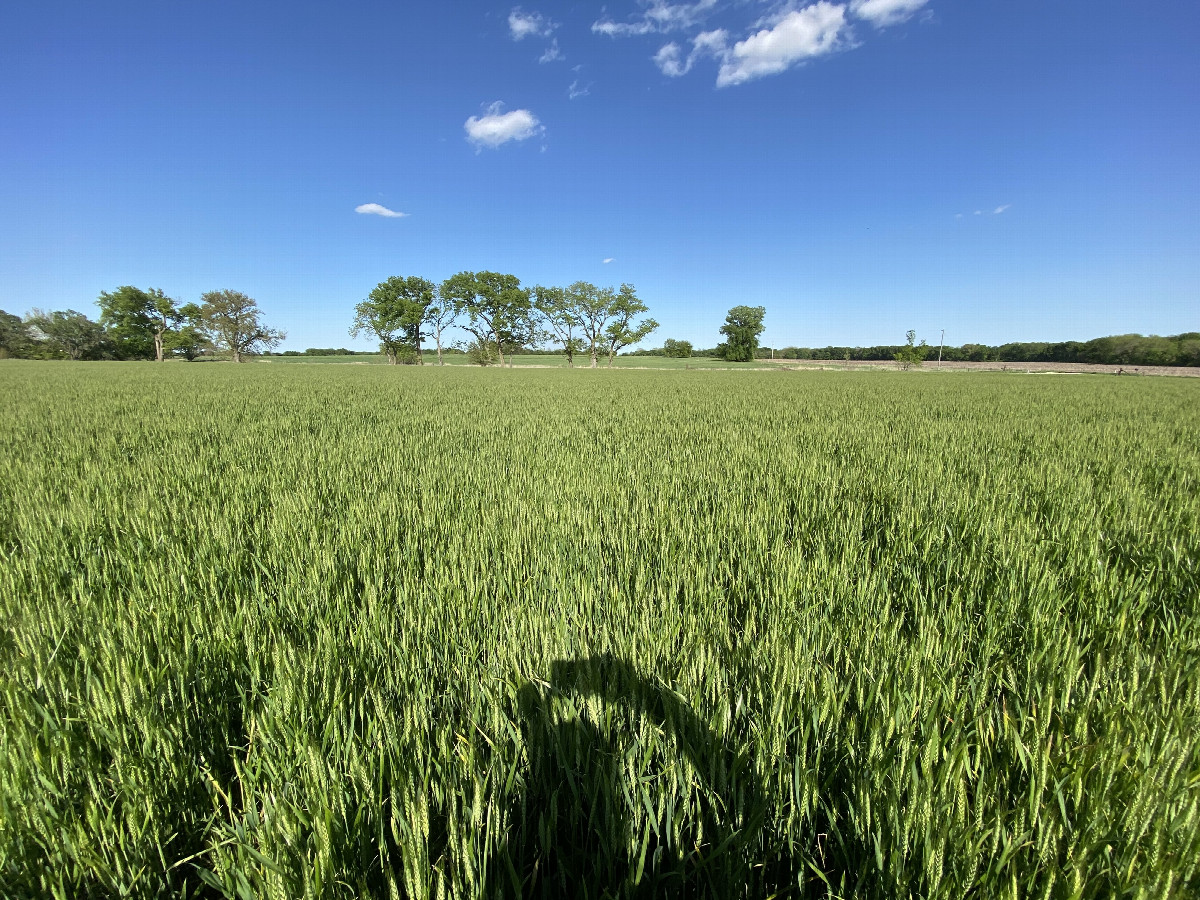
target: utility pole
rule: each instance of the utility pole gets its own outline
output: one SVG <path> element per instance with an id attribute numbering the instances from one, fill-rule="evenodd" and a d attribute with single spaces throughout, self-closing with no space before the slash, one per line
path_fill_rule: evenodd
<path id="1" fill-rule="evenodd" d="M 941 336 L 939 344 L 938 369 L 942 368 L 941 367 L 942 359 L 942 350 L 944 343 L 944 329 L 941 329 Z"/>

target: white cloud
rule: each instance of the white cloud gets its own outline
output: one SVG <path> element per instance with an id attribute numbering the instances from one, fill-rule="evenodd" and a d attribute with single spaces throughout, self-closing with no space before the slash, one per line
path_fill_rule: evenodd
<path id="1" fill-rule="evenodd" d="M 638 18 L 630 22 L 617 22 L 610 20 L 599 20 L 593 23 L 591 31 L 613 37 L 643 35 L 651 33 L 662 33 L 690 28 L 696 25 L 717 8 L 719 0 L 698 0 L 692 3 L 670 3 L 663 0 L 641 0 L 644 10 Z"/>
<path id="2" fill-rule="evenodd" d="M 773 28 L 764 29 L 737 43 L 725 52 L 716 83 L 720 87 L 740 84 L 747 81 L 785 71 L 792 66 L 811 58 L 832 52 L 841 46 L 840 38 L 846 25 L 845 6 L 819 1 L 800 10 L 789 11 L 778 18 Z"/>
<path id="3" fill-rule="evenodd" d="M 543 64 L 556 61 L 564 60 L 565 58 L 560 49 L 558 44 L 557 39 L 553 39 L 550 45 L 545 51 L 539 59 L 538 62 Z"/>
<path id="4" fill-rule="evenodd" d="M 1011 204 L 1004 204 L 994 209 L 993 214 L 997 215 L 1001 214 L 1011 207 Z"/>
<path id="5" fill-rule="evenodd" d="M 551 21 L 538 13 L 524 13 L 520 7 L 514 7 L 509 15 L 508 22 L 512 39 L 518 41 L 529 36 L 547 37 L 558 27 L 556 23 Z"/>
<path id="6" fill-rule="evenodd" d="M 880 29 L 906 20 L 925 5 L 929 0 L 851 0 L 850 7 L 852 13 L 857 17 L 867 21 Z"/>
<path id="7" fill-rule="evenodd" d="M 671 42 L 661 47 L 652 59 L 663 74 L 673 78 L 685 75 L 691 64 L 685 64 L 681 59 L 681 48 L 677 43 Z"/>
<path id="8" fill-rule="evenodd" d="M 383 217 L 394 218 L 407 217 L 407 213 L 395 211 L 376 203 L 366 203 L 355 207 L 355 212 L 360 214 L 371 215 L 377 215 Z"/>
<path id="9" fill-rule="evenodd" d="M 723 28 L 700 33 L 692 41 L 692 48 L 686 59 L 681 58 L 682 50 L 674 41 L 660 48 L 653 58 L 660 71 L 669 77 L 679 77 L 688 73 L 698 58 L 706 56 L 724 57 L 727 53 L 727 33 Z"/>
<path id="10" fill-rule="evenodd" d="M 609 257 L 610 258 L 605 258 L 602 260 L 603 264 L 609 264 L 615 261 L 615 258 Z"/>
<path id="11" fill-rule="evenodd" d="M 581 85 L 579 81 L 575 79 L 568 88 L 568 96 L 570 100 L 589 95 L 590 91 L 591 83 L 587 85 Z"/>
<path id="12" fill-rule="evenodd" d="M 485 147 L 494 149 L 509 141 L 522 141 L 543 133 L 544 129 L 537 117 L 529 110 L 521 109 L 503 112 L 503 104 L 498 101 L 488 106 L 486 114 L 480 117 L 472 116 L 464 124 L 468 141 L 476 145 L 477 150 Z"/>

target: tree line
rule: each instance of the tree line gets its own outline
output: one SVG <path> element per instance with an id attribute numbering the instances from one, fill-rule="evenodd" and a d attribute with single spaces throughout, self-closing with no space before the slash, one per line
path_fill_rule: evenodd
<path id="1" fill-rule="evenodd" d="M 997 345 L 971 343 L 940 348 L 944 361 L 1005 362 L 1045 362 L 1099 364 L 1134 366 L 1200 366 L 1200 331 L 1168 336 L 1146 336 L 1135 334 L 1106 336 L 1082 342 L 1015 342 Z M 794 359 L 798 360 L 903 361 L 911 359 L 914 350 L 906 345 L 799 347 L 755 347 L 754 358 Z M 688 341 L 666 340 L 662 347 L 634 350 L 630 355 L 647 356 L 727 358 L 727 347 L 696 348 Z M 922 343 L 914 348 L 920 360 L 936 359 L 939 347 Z"/>
<path id="2" fill-rule="evenodd" d="M 515 275 L 484 271 L 462 271 L 438 284 L 419 276 L 393 276 L 378 284 L 356 308 L 349 335 L 356 337 L 362 334 L 373 336 L 390 364 L 423 363 L 423 346 L 432 339 L 439 364 L 444 364 L 444 333 L 455 325 L 472 336 L 464 348 L 476 364 L 511 363 L 512 354 L 548 344 L 564 355 L 573 368 L 576 355 L 585 355 L 593 369 L 604 356 L 610 366 L 620 351 L 643 340 L 659 326 L 653 318 L 643 317 L 649 310 L 630 283 L 614 288 L 578 281 L 566 287 L 543 286 L 523 287 Z"/>
<path id="3" fill-rule="evenodd" d="M 942 359 L 948 361 L 1001 362 L 1043 362 L 1101 364 L 1135 366 L 1200 366 L 1200 331 L 1169 336 L 1145 336 L 1138 334 L 1105 336 L 1082 342 L 1013 342 L 1000 345 L 967 344 L 941 347 Z M 820 348 L 789 347 L 774 350 L 775 358 L 825 360 L 891 360 L 905 348 L 898 346 L 852 347 L 830 347 Z M 926 347 L 926 358 L 936 358 L 938 347 Z"/>
<path id="4" fill-rule="evenodd" d="M 227 352 L 236 363 L 279 344 L 287 335 L 264 324 L 257 302 L 242 292 L 230 290 L 212 291 L 201 295 L 200 302 L 183 304 L 156 288 L 145 290 L 127 285 L 110 292 L 102 292 L 96 302 L 100 310 L 99 322 L 73 309 L 48 312 L 34 310 L 22 318 L 0 309 L 0 357 L 85 360 L 106 359 L 163 361 L 170 356 L 193 360 L 214 350 Z"/>

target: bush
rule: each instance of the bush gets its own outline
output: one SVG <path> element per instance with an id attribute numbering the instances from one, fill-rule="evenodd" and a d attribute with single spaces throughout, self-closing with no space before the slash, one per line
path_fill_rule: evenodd
<path id="1" fill-rule="evenodd" d="M 673 339 L 669 339 L 664 342 L 663 353 L 666 357 L 677 358 L 690 358 L 693 354 L 693 346 L 690 341 L 682 340 L 678 341 Z"/>

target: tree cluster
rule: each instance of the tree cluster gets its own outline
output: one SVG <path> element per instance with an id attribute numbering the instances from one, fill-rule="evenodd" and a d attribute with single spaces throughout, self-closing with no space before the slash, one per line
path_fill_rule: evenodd
<path id="1" fill-rule="evenodd" d="M 463 348 L 477 365 L 504 364 L 515 352 L 551 345 L 564 354 L 572 367 L 576 356 L 586 354 L 593 369 L 603 355 L 610 366 L 620 350 L 640 342 L 659 326 L 653 318 L 641 318 L 648 310 L 632 285 L 622 284 L 619 289 L 598 287 L 582 280 L 566 287 L 522 286 L 517 276 L 487 271 L 463 271 L 437 285 L 419 276 L 394 276 L 377 285 L 356 307 L 350 335 L 373 334 L 390 363 L 423 362 L 421 350 L 427 338 L 435 342 L 439 364 L 443 363 L 443 334 L 453 325 L 465 330 L 473 339 Z"/>
<path id="2" fill-rule="evenodd" d="M 228 290 L 206 292 L 198 303 L 182 304 L 156 288 L 144 290 L 128 285 L 101 294 L 96 302 L 101 312 L 98 322 L 75 310 L 45 312 L 35 309 L 23 318 L 0 310 L 0 357 L 48 359 L 58 358 L 73 359 L 164 360 L 171 356 L 191 360 L 215 350 L 227 351 L 235 362 L 277 345 L 286 335 L 265 325 L 256 301 L 241 292 Z"/>
<path id="3" fill-rule="evenodd" d="M 1143 336 L 1138 334 L 1107 336 L 1086 341 L 1009 343 L 1001 345 L 968 344 L 942 347 L 942 359 L 947 361 L 1002 362 L 1044 362 L 1102 364 L 1132 366 L 1200 366 L 1200 331 L 1170 336 Z M 791 359 L 874 361 L 896 359 L 896 354 L 905 351 L 905 346 L 846 347 L 829 346 L 821 348 L 787 347 L 775 352 L 776 358 Z M 936 347 L 927 347 L 928 355 L 934 355 Z"/>

